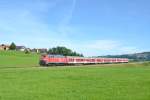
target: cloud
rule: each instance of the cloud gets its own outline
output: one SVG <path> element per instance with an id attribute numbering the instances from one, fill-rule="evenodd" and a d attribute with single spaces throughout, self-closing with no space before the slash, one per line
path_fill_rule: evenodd
<path id="1" fill-rule="evenodd" d="M 71 0 L 71 4 L 68 5 L 69 7 L 64 14 L 64 16 L 60 23 L 59 22 L 60 26 L 65 26 L 69 24 L 72 18 L 74 10 L 75 10 L 76 2 L 76 0 Z"/>
<path id="2" fill-rule="evenodd" d="M 57 16 L 61 16 L 62 17 L 58 26 L 57 23 L 56 23 L 52 25 L 48 23 L 45 17 L 49 15 L 49 10 L 53 8 L 58 8 L 61 4 L 60 0 L 48 1 L 50 0 L 42 0 L 30 1 L 26 0 L 28 1 L 21 3 L 23 2 L 12 3 L 11 5 L 9 4 L 6 5 L 6 8 L 0 10 L 1 11 L 0 18 L 0 28 L 3 32 L 4 33 L 9 33 L 18 34 L 16 35 L 21 34 L 26 36 L 30 34 L 30 35 L 34 35 L 36 34 L 37 36 L 41 34 L 45 35 L 50 36 L 53 38 L 57 38 L 58 33 L 59 35 L 60 36 L 65 37 L 70 33 L 72 33 L 76 30 L 69 26 L 68 25 L 72 17 L 73 12 L 75 8 L 76 2 L 76 0 L 72 0 L 71 2 L 68 0 L 66 1 L 71 3 L 67 4 L 68 5 L 63 5 L 65 9 L 65 6 L 68 6 L 69 8 L 70 9 L 66 9 L 61 15 L 60 11 L 57 11 Z M 60 10 L 58 9 L 57 9 L 55 10 Z M 66 0 L 62 0 L 64 1 Z M 56 19 L 57 21 L 57 18 Z"/>
<path id="3" fill-rule="evenodd" d="M 58 26 L 58 32 L 63 35 L 67 35 L 73 33 L 72 29 L 74 29 L 69 25 L 73 15 L 73 13 L 75 9 L 76 4 L 76 0 L 71 0 L 71 3 L 67 6 L 69 6 L 67 10 L 65 12 L 63 16 L 61 21 L 60 22 Z"/>
<path id="4" fill-rule="evenodd" d="M 115 49 L 120 46 L 120 43 L 118 41 L 110 40 L 97 40 L 93 41 L 90 43 L 85 45 L 88 45 L 85 47 L 98 50 L 111 50 Z"/>
<path id="5" fill-rule="evenodd" d="M 17 43 L 19 45 L 25 45 L 31 47 L 47 47 L 52 43 L 54 43 L 53 40 L 58 40 L 64 37 L 59 38 L 61 37 L 58 37 L 58 33 L 50 27 L 51 26 L 47 24 L 49 23 L 45 23 L 43 16 L 45 17 L 45 15 L 42 15 L 43 13 L 48 14 L 47 10 L 55 6 L 57 2 L 48 2 L 44 0 L 43 1 L 39 0 L 35 0 L 39 2 L 32 2 L 30 1 L 24 2 L 24 6 L 22 7 L 15 6 L 16 4 L 17 3 L 8 4 L 7 3 L 6 8 L 0 9 L 0 31 L 0 38 L 1 42 L 8 43 L 12 42 L 12 41 Z M 1 4 L 1 0 L 0 2 Z M 50 5 L 52 6 L 49 6 Z"/>
<path id="6" fill-rule="evenodd" d="M 127 46 L 123 43 L 121 41 L 111 40 L 96 40 L 92 42 L 90 43 L 92 44 L 87 44 L 86 48 L 87 46 L 87 48 L 95 51 L 100 51 L 96 53 L 102 55 L 109 55 L 124 54 L 128 54 L 140 52 L 141 50 L 140 51 L 137 47 L 133 46 Z"/>
<path id="7" fill-rule="evenodd" d="M 60 44 L 67 47 L 72 49 L 78 52 L 82 53 L 86 56 L 93 56 L 108 55 L 114 55 L 123 54 L 127 54 L 139 52 L 141 51 L 136 47 L 132 46 L 128 46 L 124 45 L 124 43 L 119 42 L 121 41 L 111 40 L 90 40 L 88 41 L 64 41 L 61 43 L 58 42 L 58 44 Z"/>
<path id="8" fill-rule="evenodd" d="M 43 1 L 39 0 L 36 0 L 39 2 L 28 2 L 30 1 L 24 2 L 24 7 L 17 7 L 13 6 L 17 4 L 13 3 L 11 4 L 14 5 L 7 8 L 3 8 L 5 9 L 0 10 L 1 11 L 0 18 L 0 30 L 4 32 L 1 33 L 8 35 L 7 34 L 19 36 L 17 35 L 21 34 L 22 36 L 26 36 L 37 35 L 35 36 L 42 35 L 46 35 L 51 34 L 51 36 L 55 35 L 52 33 L 55 33 L 51 31 L 54 31 L 50 29 L 47 23 L 44 22 L 42 15 L 44 13 L 51 7 L 53 7 L 51 3 L 44 0 Z M 45 16 L 44 14 L 43 16 Z M 8 5 L 9 7 L 9 4 Z M 21 36 L 20 37 L 21 39 Z"/>
<path id="9" fill-rule="evenodd" d="M 137 47 L 131 46 L 133 47 L 129 46 L 131 47 L 128 46 L 126 47 L 121 47 L 119 50 L 123 53 L 129 54 L 132 53 L 137 53 L 141 51 L 141 49 L 140 51 Z"/>

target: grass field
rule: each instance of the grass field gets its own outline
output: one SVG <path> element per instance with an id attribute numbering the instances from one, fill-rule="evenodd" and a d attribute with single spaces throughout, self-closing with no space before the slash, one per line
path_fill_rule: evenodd
<path id="1" fill-rule="evenodd" d="M 0 68 L 5 68 L 12 67 L 10 68 L 15 67 L 20 67 L 18 68 L 23 67 L 34 67 L 38 66 L 39 56 L 38 54 L 31 54 L 33 53 L 29 54 L 26 54 L 23 52 L 6 51 L 0 51 Z"/>
<path id="2" fill-rule="evenodd" d="M 44 68 L 38 67 L 37 61 L 38 59 L 38 55 L 32 55 L 34 54 L 27 55 L 23 55 L 25 54 L 16 52 L 13 54 L 9 52 L 0 53 L 0 100 L 150 100 L 150 63 L 142 63 L 120 64 L 98 65 L 83 66 L 65 67 L 58 67 Z M 7 63 L 6 60 L 12 58 L 16 60 L 9 60 Z M 25 63 L 24 60 L 28 60 Z"/>

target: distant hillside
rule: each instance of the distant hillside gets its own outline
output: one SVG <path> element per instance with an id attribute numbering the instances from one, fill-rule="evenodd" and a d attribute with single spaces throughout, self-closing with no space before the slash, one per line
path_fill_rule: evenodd
<path id="1" fill-rule="evenodd" d="M 144 52 L 142 53 L 129 54 L 119 55 L 113 55 L 101 56 L 98 57 L 104 57 L 109 58 L 113 57 L 118 58 L 128 58 L 134 61 L 150 61 L 150 52 Z"/>

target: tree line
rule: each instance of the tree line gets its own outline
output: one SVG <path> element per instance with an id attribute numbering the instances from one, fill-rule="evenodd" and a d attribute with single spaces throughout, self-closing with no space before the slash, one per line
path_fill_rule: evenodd
<path id="1" fill-rule="evenodd" d="M 58 54 L 66 56 L 78 56 L 83 57 L 83 54 L 78 53 L 74 51 L 72 51 L 72 50 L 65 47 L 63 47 L 57 46 L 59 47 L 50 48 L 48 52 L 50 54 Z"/>
<path id="2" fill-rule="evenodd" d="M 50 54 L 54 54 L 68 56 L 78 56 L 83 57 L 83 54 L 77 53 L 76 51 L 72 51 L 72 50 L 62 46 L 59 46 L 51 48 L 46 52 L 44 53 Z M 9 48 L 11 50 L 16 50 L 16 44 L 13 42 L 12 42 Z M 29 51 L 25 51 L 25 53 L 29 53 Z"/>

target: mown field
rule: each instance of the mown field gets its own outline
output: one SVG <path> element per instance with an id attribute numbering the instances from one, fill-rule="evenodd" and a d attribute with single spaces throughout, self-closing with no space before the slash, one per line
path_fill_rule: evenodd
<path id="1" fill-rule="evenodd" d="M 32 55 L 34 54 L 25 55 L 22 53 L 11 52 L 13 53 L 7 52 L 1 52 L 0 55 L 0 100 L 150 100 L 150 62 L 142 63 L 116 64 L 102 65 L 79 66 L 69 67 L 55 67 L 45 68 L 39 67 L 37 63 L 39 55 Z M 10 59 L 7 61 L 5 60 Z"/>
<path id="2" fill-rule="evenodd" d="M 20 67 L 18 68 L 23 67 L 23 68 L 26 67 L 34 67 L 38 66 L 39 56 L 41 55 L 30 53 L 32 54 L 26 54 L 23 52 L 6 51 L 0 51 L 0 68 L 5 68 L 12 67 L 10 68 L 15 67 Z"/>

